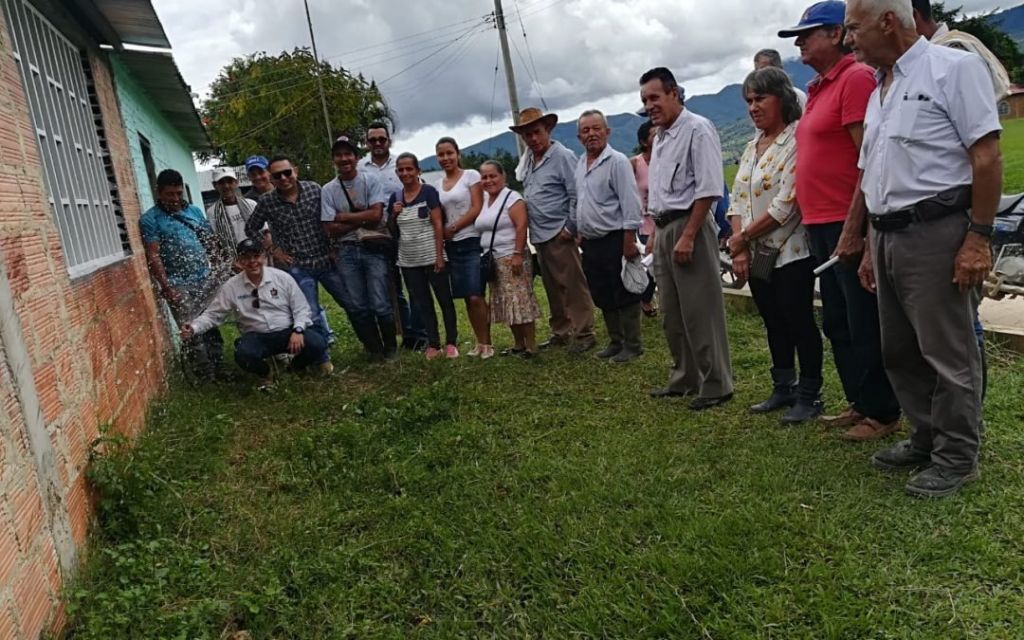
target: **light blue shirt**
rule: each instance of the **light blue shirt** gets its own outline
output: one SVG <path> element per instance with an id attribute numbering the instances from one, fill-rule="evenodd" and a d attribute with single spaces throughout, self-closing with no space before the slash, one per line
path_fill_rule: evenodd
<path id="1" fill-rule="evenodd" d="M 355 211 L 365 211 L 375 204 L 386 205 L 389 197 L 385 193 L 379 180 L 372 174 L 359 171 L 354 179 L 344 181 L 344 186 L 340 177 L 336 177 L 322 188 L 321 197 L 321 222 L 333 222 L 338 212 L 349 213 L 354 212 L 349 205 L 349 198 L 355 207 Z M 356 232 L 352 231 L 337 238 L 337 242 L 352 242 L 356 240 Z M 347 199 L 343 187 L 348 193 Z M 386 218 L 382 218 L 383 225 Z"/>
<path id="2" fill-rule="evenodd" d="M 524 195 L 526 201 L 531 243 L 538 244 L 550 240 L 567 227 L 576 204 L 575 168 L 577 160 L 575 154 L 557 141 L 553 141 L 539 162 L 536 163 L 531 151 L 526 162 L 526 173 L 523 179 Z M 575 234 L 576 229 L 569 227 L 569 232 Z"/>
<path id="3" fill-rule="evenodd" d="M 588 239 L 596 239 L 618 230 L 637 231 L 642 225 L 643 207 L 631 163 L 625 155 L 606 145 L 601 153 L 588 168 L 586 155 L 582 155 L 578 161 L 575 173 L 577 200 L 572 222 L 581 237 Z"/>

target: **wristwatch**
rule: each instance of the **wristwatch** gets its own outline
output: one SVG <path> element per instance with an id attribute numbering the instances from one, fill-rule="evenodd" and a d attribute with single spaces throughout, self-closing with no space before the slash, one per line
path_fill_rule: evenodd
<path id="1" fill-rule="evenodd" d="M 968 228 L 968 232 L 973 232 L 989 239 L 993 236 L 994 228 L 992 224 L 986 225 L 980 224 L 970 221 Z"/>
<path id="2" fill-rule="evenodd" d="M 304 333 L 304 328 L 300 326 L 298 327 L 294 327 L 293 330 L 294 333 L 301 335 Z"/>

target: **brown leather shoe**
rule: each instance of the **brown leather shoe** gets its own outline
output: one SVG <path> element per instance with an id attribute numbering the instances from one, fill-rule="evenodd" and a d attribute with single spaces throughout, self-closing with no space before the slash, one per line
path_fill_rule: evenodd
<path id="1" fill-rule="evenodd" d="M 826 427 L 831 429 L 848 428 L 857 424 L 864 420 L 866 417 L 855 410 L 852 406 L 849 406 L 837 415 L 821 416 L 819 419 Z"/>
<path id="2" fill-rule="evenodd" d="M 886 437 L 895 433 L 901 428 L 898 420 L 888 424 L 884 424 L 873 419 L 865 417 L 858 423 L 841 435 L 842 440 L 858 442 L 878 440 Z"/>

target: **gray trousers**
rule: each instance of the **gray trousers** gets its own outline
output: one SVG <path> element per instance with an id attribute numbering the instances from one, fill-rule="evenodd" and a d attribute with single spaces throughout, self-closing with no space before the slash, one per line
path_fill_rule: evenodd
<path id="1" fill-rule="evenodd" d="M 978 343 L 974 338 L 974 318 L 981 294 L 977 289 L 962 294 L 953 280 L 955 257 L 965 237 L 968 221 L 966 215 L 956 214 L 926 223 L 915 223 L 902 230 L 885 232 L 871 231 L 885 368 L 900 404 L 910 424 L 912 442 L 916 448 L 931 452 L 932 463 L 959 472 L 973 471 L 977 463 L 981 417 L 982 361 Z"/>
<path id="2" fill-rule="evenodd" d="M 673 360 L 667 387 L 673 391 L 707 397 L 720 397 L 734 392 L 720 273 L 718 241 L 712 218 L 709 214 L 695 240 L 692 263 L 684 266 L 673 261 L 673 250 L 689 219 L 687 215 L 656 230 L 655 237 L 654 270 L 659 292 L 664 331 Z"/>

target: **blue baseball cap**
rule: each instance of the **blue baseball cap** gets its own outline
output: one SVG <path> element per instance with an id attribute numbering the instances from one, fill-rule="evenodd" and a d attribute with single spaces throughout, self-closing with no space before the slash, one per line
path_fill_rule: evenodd
<path id="1" fill-rule="evenodd" d="M 799 22 L 796 26 L 778 32 L 778 37 L 785 38 L 797 36 L 806 31 L 825 26 L 843 25 L 845 21 L 845 3 L 838 0 L 826 0 L 810 6 L 803 14 Z"/>
<path id="2" fill-rule="evenodd" d="M 246 172 L 254 168 L 267 169 L 269 165 L 267 158 L 261 155 L 253 155 L 246 159 L 245 164 Z"/>

